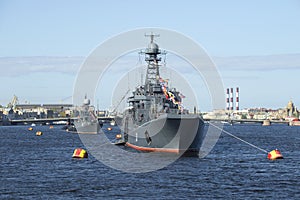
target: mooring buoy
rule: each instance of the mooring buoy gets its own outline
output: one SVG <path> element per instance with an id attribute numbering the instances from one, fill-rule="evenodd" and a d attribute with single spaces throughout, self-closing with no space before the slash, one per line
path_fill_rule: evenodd
<path id="1" fill-rule="evenodd" d="M 43 133 L 44 132 L 38 131 L 36 132 L 36 136 L 41 136 Z"/>
<path id="2" fill-rule="evenodd" d="M 283 157 L 281 153 L 278 149 L 274 149 L 276 150 L 272 150 L 272 151 L 268 153 L 268 159 L 272 160 L 279 159 L 283 159 Z"/>
<path id="3" fill-rule="evenodd" d="M 122 138 L 122 134 L 117 134 L 116 137 L 116 139 L 121 139 Z"/>
<path id="4" fill-rule="evenodd" d="M 86 150 L 80 148 L 76 148 L 74 151 L 72 158 L 88 158 L 88 154 Z"/>

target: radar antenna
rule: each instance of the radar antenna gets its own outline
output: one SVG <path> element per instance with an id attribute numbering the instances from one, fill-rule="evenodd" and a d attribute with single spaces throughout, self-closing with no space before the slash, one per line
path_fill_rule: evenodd
<path id="1" fill-rule="evenodd" d="M 160 37 L 160 35 L 158 34 L 153 34 L 153 32 L 150 33 L 152 34 L 145 34 L 145 37 L 150 37 L 150 42 L 153 43 L 154 37 Z"/>

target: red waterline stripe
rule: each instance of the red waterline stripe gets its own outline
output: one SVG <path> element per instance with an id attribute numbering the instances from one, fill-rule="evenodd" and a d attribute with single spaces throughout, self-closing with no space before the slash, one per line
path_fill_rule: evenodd
<path id="1" fill-rule="evenodd" d="M 158 152 L 174 153 L 178 153 L 177 154 L 181 151 L 178 149 L 162 148 L 158 148 L 142 147 L 131 144 L 127 142 L 126 143 L 127 146 L 140 151 Z"/>

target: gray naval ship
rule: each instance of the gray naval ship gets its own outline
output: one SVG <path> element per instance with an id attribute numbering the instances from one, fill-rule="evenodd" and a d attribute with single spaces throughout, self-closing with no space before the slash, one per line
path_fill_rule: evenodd
<path id="1" fill-rule="evenodd" d="M 83 105 L 76 109 L 75 117 L 77 117 L 78 118 L 74 120 L 74 123 L 77 133 L 82 134 L 95 134 L 99 133 L 100 127 L 97 117 L 95 114 L 95 109 L 94 107 L 90 105 L 90 100 L 89 100 L 86 95 L 85 98 L 83 102 Z"/>
<path id="2" fill-rule="evenodd" d="M 170 89 L 167 84 L 167 83 L 160 75 L 159 67 L 160 68 L 161 54 L 165 54 L 167 52 L 162 52 L 159 47 L 153 40 L 155 35 L 145 35 L 150 36 L 151 40 L 147 48 L 143 51 L 141 53 L 145 55 L 145 60 L 147 63 L 147 71 L 144 85 L 137 87 L 130 97 L 127 100 L 129 105 L 125 110 L 122 116 L 116 117 L 117 124 L 119 125 L 123 133 L 123 138 L 118 142 L 126 145 L 139 151 L 146 152 L 165 152 L 191 156 L 198 156 L 202 141 L 204 137 L 204 123 L 202 117 L 196 114 L 190 114 L 188 110 L 184 109 L 182 105 L 182 94 L 174 88 Z"/>

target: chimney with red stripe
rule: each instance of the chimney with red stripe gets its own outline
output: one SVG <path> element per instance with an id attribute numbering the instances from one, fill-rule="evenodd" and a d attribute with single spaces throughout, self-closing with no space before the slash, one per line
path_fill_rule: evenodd
<path id="1" fill-rule="evenodd" d="M 227 88 L 226 97 L 226 110 L 229 110 L 229 88 Z"/>
<path id="2" fill-rule="evenodd" d="M 233 108 L 233 88 L 230 88 L 230 109 L 232 112 Z"/>
<path id="3" fill-rule="evenodd" d="M 237 87 L 236 90 L 236 109 L 238 112 L 239 108 L 239 87 Z"/>

